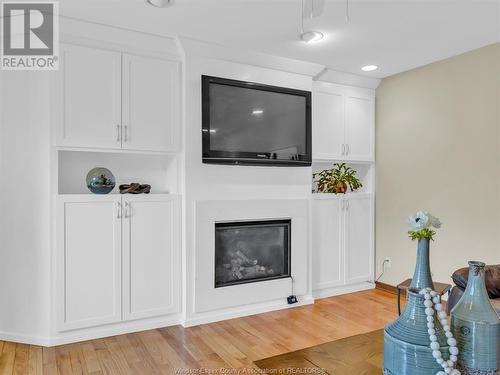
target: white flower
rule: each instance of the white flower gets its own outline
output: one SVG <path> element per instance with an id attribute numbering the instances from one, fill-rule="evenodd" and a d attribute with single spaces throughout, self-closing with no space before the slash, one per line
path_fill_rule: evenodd
<path id="1" fill-rule="evenodd" d="M 412 231 L 418 231 L 423 229 L 432 227 L 436 228 L 440 228 L 442 224 L 440 220 L 436 217 L 426 212 L 422 211 L 418 211 L 415 215 L 409 217 L 408 222 Z"/>
<path id="2" fill-rule="evenodd" d="M 427 214 L 427 215 L 429 219 L 430 226 L 433 226 L 435 228 L 440 228 L 442 224 L 440 220 L 436 217 L 430 214 Z"/>
<path id="3" fill-rule="evenodd" d="M 409 217 L 408 220 L 410 227 L 413 231 L 418 231 L 428 227 L 429 219 L 429 218 L 426 213 L 422 211 L 418 211 L 415 215 Z"/>

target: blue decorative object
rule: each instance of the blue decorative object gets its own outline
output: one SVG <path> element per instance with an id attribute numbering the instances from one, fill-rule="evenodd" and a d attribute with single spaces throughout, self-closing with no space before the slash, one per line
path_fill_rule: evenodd
<path id="1" fill-rule="evenodd" d="M 431 276 L 429 255 L 429 251 L 430 239 L 425 238 L 418 240 L 416 266 L 415 270 L 410 287 L 415 288 L 420 290 L 426 288 L 430 288 L 434 290 L 433 281 Z"/>
<path id="2" fill-rule="evenodd" d="M 86 178 L 87 187 L 92 193 L 99 194 L 107 194 L 112 191 L 115 186 L 115 178 L 111 171 L 105 168 L 101 167 L 97 167 L 89 171 Z"/>
<path id="3" fill-rule="evenodd" d="M 384 330 L 384 374 L 389 375 L 433 375 L 442 370 L 442 367 L 438 364 L 433 356 L 433 351 L 430 347 L 429 332 L 427 317 L 425 312 L 424 299 L 424 294 L 419 294 L 419 290 L 411 287 L 407 291 L 407 301 L 405 309 L 401 316 L 394 322 L 387 325 Z M 435 335 L 443 353 L 443 359 L 449 359 L 447 338 L 439 320 L 437 318 L 434 324 Z"/>
<path id="4" fill-rule="evenodd" d="M 463 375 L 500 375 L 500 320 L 490 301 L 485 284 L 485 263 L 472 261 L 469 264 L 469 275 L 466 289 L 461 299 L 451 312 L 451 329 L 457 341 L 459 352 L 457 364 Z"/>

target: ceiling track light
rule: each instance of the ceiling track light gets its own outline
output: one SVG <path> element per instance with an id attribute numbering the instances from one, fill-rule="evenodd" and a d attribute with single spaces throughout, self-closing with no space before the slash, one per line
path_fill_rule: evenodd
<path id="1" fill-rule="evenodd" d="M 174 4 L 174 0 L 146 0 L 147 3 L 153 6 L 157 7 L 162 8 L 166 7 L 171 6 Z"/>
<path id="2" fill-rule="evenodd" d="M 324 39 L 324 34 L 321 32 L 312 30 L 308 31 L 305 31 L 304 26 L 304 6 L 305 8 L 304 0 L 302 0 L 301 17 L 301 32 L 300 37 L 303 42 L 308 43 L 313 43 L 318 42 Z M 311 10 L 308 18 L 313 18 L 314 12 L 314 0 L 311 0 Z"/>
<path id="3" fill-rule="evenodd" d="M 321 41 L 324 37 L 324 34 L 318 31 L 308 31 L 306 32 L 302 32 L 301 36 L 301 40 L 305 42 L 306 43 L 313 43 Z"/>
<path id="4" fill-rule="evenodd" d="M 362 71 L 369 72 L 374 71 L 378 69 L 378 66 L 376 65 L 366 65 L 361 68 Z"/>

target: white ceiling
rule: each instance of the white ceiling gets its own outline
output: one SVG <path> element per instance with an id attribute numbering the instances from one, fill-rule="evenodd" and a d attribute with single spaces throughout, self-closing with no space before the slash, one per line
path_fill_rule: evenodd
<path id="1" fill-rule="evenodd" d="M 319 43 L 309 45 L 299 41 L 301 0 L 176 0 L 174 7 L 158 8 L 147 5 L 145 0 L 60 0 L 60 14 L 71 17 L 146 32 L 167 36 L 179 35 L 230 47 L 257 51 L 322 64 L 336 70 L 380 78 L 500 41 L 500 0 L 350 0 L 350 23 L 345 22 L 345 0 L 325 0 L 322 15 L 307 21 L 306 28 L 319 30 L 327 34 L 327 39 Z M 362 72 L 360 68 L 368 63 L 380 66 L 379 70 L 369 73 Z M 322 0 L 316 0 L 318 8 Z"/>

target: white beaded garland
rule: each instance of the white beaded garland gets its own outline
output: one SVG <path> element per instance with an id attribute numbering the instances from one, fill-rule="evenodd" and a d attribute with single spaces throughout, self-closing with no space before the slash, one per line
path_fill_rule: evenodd
<path id="1" fill-rule="evenodd" d="M 430 347 L 432 351 L 432 355 L 436 360 L 437 363 L 441 365 L 444 371 L 438 371 L 435 375 L 444 375 L 448 374 L 453 375 L 461 375 L 460 371 L 454 368 L 458 358 L 457 356 L 459 352 L 457 346 L 457 342 L 450 329 L 445 311 L 443 311 L 443 306 L 439 295 L 428 287 L 419 291 L 419 293 L 424 295 L 424 302 L 427 325 L 430 343 Z M 440 350 L 440 345 L 437 339 L 435 327 L 434 319 L 439 319 L 446 336 L 449 347 L 449 359 L 445 360 Z"/>
<path id="2" fill-rule="evenodd" d="M 441 358 L 442 356 L 442 352 L 441 354 L 440 350 L 434 350 L 433 349 L 432 354 L 435 359 Z"/>

